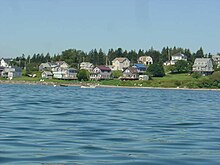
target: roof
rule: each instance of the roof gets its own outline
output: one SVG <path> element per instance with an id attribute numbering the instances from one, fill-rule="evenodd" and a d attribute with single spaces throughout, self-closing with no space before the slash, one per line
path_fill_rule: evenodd
<path id="1" fill-rule="evenodd" d="M 206 63 L 210 61 L 212 59 L 208 58 L 196 58 L 194 62 L 195 63 L 199 63 L 197 62 L 202 63 L 206 62 Z"/>
<path id="2" fill-rule="evenodd" d="M 46 67 L 50 67 L 50 63 L 41 63 L 40 66 L 44 65 L 42 66 Z"/>
<path id="3" fill-rule="evenodd" d="M 59 61 L 55 62 L 57 65 L 67 64 L 68 65 L 65 61 Z"/>
<path id="4" fill-rule="evenodd" d="M 137 74 L 138 72 L 136 68 L 132 67 L 128 67 L 128 68 L 124 70 L 128 70 L 133 74 Z"/>
<path id="5" fill-rule="evenodd" d="M 141 58 L 152 59 L 152 57 L 150 56 L 140 56 L 139 59 Z"/>
<path id="6" fill-rule="evenodd" d="M 52 72 L 48 71 L 46 71 L 42 72 L 48 75 L 53 75 Z"/>
<path id="7" fill-rule="evenodd" d="M 181 57 L 185 56 L 185 55 L 179 52 L 180 53 L 177 53 L 171 56 L 183 56 Z"/>
<path id="8" fill-rule="evenodd" d="M 194 62 L 194 65 L 192 66 L 206 66 L 207 64 L 208 63 L 212 60 L 209 58 L 196 58 Z"/>
<path id="9" fill-rule="evenodd" d="M 105 71 L 110 71 L 112 70 L 108 67 L 104 66 L 97 66 L 100 70 Z"/>
<path id="10" fill-rule="evenodd" d="M 129 60 L 128 59 L 123 57 L 118 57 L 120 58 L 115 58 L 113 61 L 113 62 L 118 61 L 121 63 L 125 61 L 125 60 Z"/>
<path id="11" fill-rule="evenodd" d="M 138 64 L 134 64 L 134 68 L 135 67 L 139 69 L 139 68 L 144 69 L 148 68 L 143 64 L 139 63 Z"/>
<path id="12" fill-rule="evenodd" d="M 73 68 L 68 68 L 68 70 L 72 70 L 77 71 L 77 69 Z"/>
<path id="13" fill-rule="evenodd" d="M 6 62 L 4 63 L 8 63 L 13 60 L 10 58 L 3 58 L 0 60 L 4 60 Z"/>

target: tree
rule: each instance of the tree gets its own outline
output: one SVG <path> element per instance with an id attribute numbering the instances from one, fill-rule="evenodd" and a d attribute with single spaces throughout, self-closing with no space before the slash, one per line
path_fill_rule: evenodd
<path id="1" fill-rule="evenodd" d="M 155 63 L 153 64 L 148 67 L 148 71 L 152 76 L 157 77 L 161 77 L 165 76 L 164 68 L 163 67 L 162 63 Z"/>
<path id="2" fill-rule="evenodd" d="M 118 77 L 122 76 L 122 71 L 118 70 L 112 72 L 112 77 L 115 78 L 120 78 Z"/>
<path id="3" fill-rule="evenodd" d="M 175 64 L 173 68 L 171 70 L 172 73 L 187 73 L 190 69 L 189 70 L 189 65 L 187 61 L 182 60 L 178 60 Z"/>
<path id="4" fill-rule="evenodd" d="M 170 58 L 169 54 L 170 54 L 168 46 L 167 48 L 164 47 L 161 52 L 162 57 L 162 61 L 165 62 L 169 60 L 170 60 Z"/>
<path id="5" fill-rule="evenodd" d="M 79 71 L 77 75 L 78 80 L 80 81 L 85 80 L 83 81 L 88 81 L 89 79 L 89 77 L 90 75 L 88 70 L 83 69 Z"/>
<path id="6" fill-rule="evenodd" d="M 204 57 L 204 53 L 202 47 L 200 47 L 200 49 L 196 52 L 195 57 L 196 58 L 203 58 Z"/>
<path id="7" fill-rule="evenodd" d="M 38 64 L 36 63 L 28 63 L 26 66 L 26 76 L 28 74 L 32 74 L 34 72 L 38 71 Z"/>

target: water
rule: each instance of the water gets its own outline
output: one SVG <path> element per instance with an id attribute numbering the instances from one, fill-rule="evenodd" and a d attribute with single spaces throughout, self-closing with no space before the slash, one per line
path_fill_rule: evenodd
<path id="1" fill-rule="evenodd" d="M 92 89 L 82 89 L 78 87 L 61 87 L 30 85 L 0 85 L 0 164 L 98 164 L 151 164 L 155 165 L 160 164 L 213 164 L 220 164 L 220 104 L 219 100 L 220 92 L 214 91 L 161 90 L 151 89 L 100 88 Z"/>

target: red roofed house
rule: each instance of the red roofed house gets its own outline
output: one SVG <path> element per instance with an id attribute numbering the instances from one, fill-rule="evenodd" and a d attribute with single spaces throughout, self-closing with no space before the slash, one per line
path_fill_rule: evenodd
<path id="1" fill-rule="evenodd" d="M 111 77 L 111 69 L 109 67 L 103 66 L 99 66 L 95 67 L 91 73 L 90 78 L 91 79 L 97 80 L 104 79 L 110 79 Z"/>

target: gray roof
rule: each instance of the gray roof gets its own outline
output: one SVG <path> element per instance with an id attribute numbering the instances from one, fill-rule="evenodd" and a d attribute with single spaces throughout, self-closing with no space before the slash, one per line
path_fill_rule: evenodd
<path id="1" fill-rule="evenodd" d="M 132 67 L 129 67 L 123 71 L 128 70 L 130 71 L 130 73 L 135 74 L 139 73 L 138 72 L 136 68 Z"/>
<path id="2" fill-rule="evenodd" d="M 210 61 L 212 59 L 210 58 L 196 58 L 194 62 L 194 63 L 198 63 L 198 62 L 202 63 L 206 63 Z"/>
<path id="3" fill-rule="evenodd" d="M 53 73 L 49 71 L 45 71 L 42 73 L 45 73 L 47 75 L 53 75 Z"/>
<path id="4" fill-rule="evenodd" d="M 196 58 L 194 62 L 194 65 L 192 66 L 206 66 L 210 61 L 212 64 L 211 58 Z"/>

